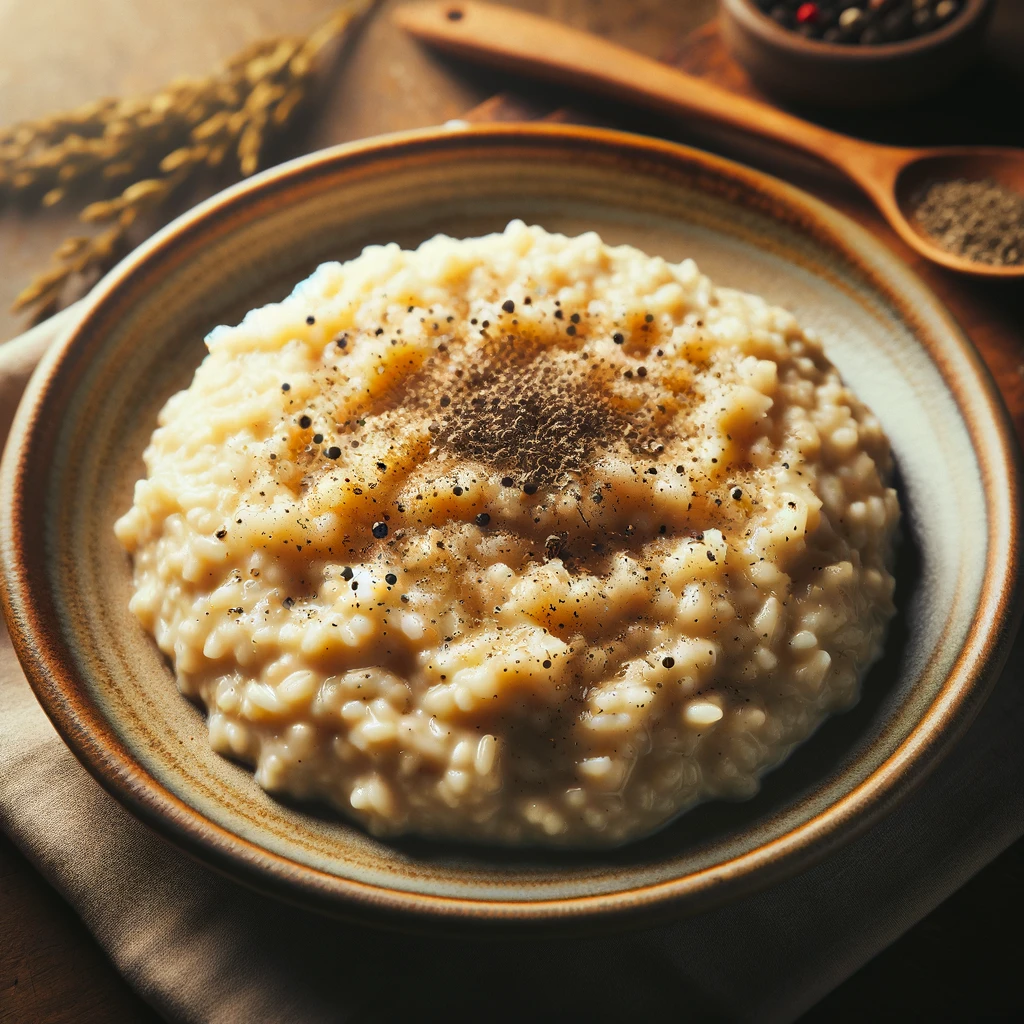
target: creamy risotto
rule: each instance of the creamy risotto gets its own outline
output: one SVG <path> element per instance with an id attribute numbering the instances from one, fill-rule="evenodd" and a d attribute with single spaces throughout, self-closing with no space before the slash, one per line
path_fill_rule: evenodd
<path id="1" fill-rule="evenodd" d="M 513 221 L 504 233 L 462 241 L 438 236 L 413 251 L 376 245 L 348 264 L 325 263 L 285 301 L 253 311 L 237 326 L 216 328 L 191 386 L 168 401 L 145 455 L 148 472 L 115 532 L 134 560 L 134 613 L 174 664 L 181 692 L 205 704 L 213 747 L 255 767 L 257 781 L 269 791 L 329 802 L 376 834 L 421 833 L 510 843 L 611 844 L 649 833 L 701 799 L 750 797 L 760 778 L 831 713 L 856 701 L 860 676 L 880 652 L 892 605 L 891 551 L 899 512 L 889 479 L 890 449 L 877 420 L 846 388 L 812 333 L 758 297 L 714 286 L 689 259 L 676 265 L 588 233 L 572 239 Z"/>

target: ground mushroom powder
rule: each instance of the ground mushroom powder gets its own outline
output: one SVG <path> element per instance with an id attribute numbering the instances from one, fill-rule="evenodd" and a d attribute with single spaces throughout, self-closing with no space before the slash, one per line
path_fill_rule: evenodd
<path id="1" fill-rule="evenodd" d="M 889 447 L 877 419 L 847 390 L 812 333 L 757 297 L 714 286 L 689 260 L 676 265 L 589 234 L 572 239 L 513 221 L 503 233 L 472 239 L 433 238 L 414 251 L 376 245 L 348 264 L 324 264 L 287 299 L 214 331 L 191 386 L 168 401 L 145 455 L 147 473 L 115 531 L 135 564 L 132 609 L 174 665 L 180 690 L 205 704 L 213 747 L 255 767 L 257 782 L 272 792 L 328 801 L 376 834 L 414 833 L 516 844 L 611 845 L 651 832 L 702 799 L 751 796 L 763 771 L 777 763 L 828 714 L 854 702 L 863 671 L 879 654 L 892 607 L 891 548 L 898 518 Z"/>

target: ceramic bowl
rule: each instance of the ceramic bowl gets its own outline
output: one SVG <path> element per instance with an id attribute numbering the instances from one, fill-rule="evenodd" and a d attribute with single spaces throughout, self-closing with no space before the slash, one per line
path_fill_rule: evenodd
<path id="1" fill-rule="evenodd" d="M 807 39 L 777 24 L 750 0 L 720 0 L 720 25 L 725 46 L 765 90 L 781 98 L 809 106 L 845 108 L 888 107 L 934 95 L 951 85 L 979 56 L 994 0 L 966 0 L 962 11 L 939 29 L 909 40 L 868 46 L 850 45 Z"/>
<path id="2" fill-rule="evenodd" d="M 96 288 L 78 325 L 46 355 L 19 410 L 1 473 L 4 605 L 18 654 L 40 701 L 79 759 L 114 796 L 168 839 L 237 879 L 305 905 L 382 924 L 442 928 L 618 925 L 699 910 L 786 877 L 845 842 L 898 803 L 944 754 L 973 716 L 993 682 L 1014 630 L 1018 569 L 1016 449 L 1000 399 L 978 356 L 934 296 L 903 265 L 853 223 L 807 195 L 764 175 L 692 149 L 619 133 L 551 124 L 427 130 L 330 149 L 273 169 L 203 203 L 128 257 Z M 596 228 L 609 242 L 629 242 L 673 260 L 692 254 L 717 282 L 760 292 L 818 330 L 846 379 L 880 416 L 897 452 L 905 529 L 897 566 L 899 611 L 882 661 L 869 674 L 859 706 L 829 721 L 765 781 L 761 793 L 749 802 L 704 804 L 652 837 L 612 851 L 574 853 L 500 849 L 421 841 L 380 841 L 328 811 L 278 802 L 258 788 L 247 769 L 210 752 L 202 713 L 179 695 L 167 663 L 127 610 L 131 569 L 111 530 L 143 469 L 141 454 L 165 398 L 187 384 L 204 353 L 202 338 L 213 325 L 237 322 L 249 307 L 283 296 L 322 259 L 354 257 L 365 244 L 395 240 L 409 247 L 441 230 L 462 237 L 500 228 L 514 216 L 568 233 Z"/>

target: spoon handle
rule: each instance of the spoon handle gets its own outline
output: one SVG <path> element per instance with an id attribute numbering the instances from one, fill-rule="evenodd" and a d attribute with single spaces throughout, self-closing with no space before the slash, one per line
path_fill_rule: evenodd
<path id="1" fill-rule="evenodd" d="M 550 19 L 475 0 L 428 0 L 399 7 L 394 20 L 411 34 L 440 49 L 492 66 L 579 87 L 668 113 L 680 113 L 721 124 L 795 148 L 833 165 L 875 196 L 887 170 L 901 163 L 902 150 L 863 142 L 823 128 L 756 101 L 735 94 L 587 32 L 577 30 Z"/>

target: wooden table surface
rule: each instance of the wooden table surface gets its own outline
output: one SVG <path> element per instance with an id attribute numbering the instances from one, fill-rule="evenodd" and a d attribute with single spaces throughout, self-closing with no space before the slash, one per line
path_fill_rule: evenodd
<path id="1" fill-rule="evenodd" d="M 297 152 L 385 131 L 428 125 L 463 115 L 500 90 L 529 99 L 531 115 L 567 105 L 587 118 L 707 146 L 766 168 L 823 197 L 856 219 L 906 258 L 949 305 L 989 364 L 1024 436 L 1024 287 L 974 283 L 919 263 L 856 193 L 825 171 L 732 138 L 696 134 L 684 125 L 470 69 L 426 53 L 389 24 L 387 0 L 359 36 L 330 82 L 318 116 L 291 148 Z M 331 0 L 176 0 L 175 4 L 154 0 L 6 0 L 0 6 L 0 125 L 41 115 L 104 95 L 145 93 L 180 74 L 202 74 L 246 43 L 270 34 L 308 31 L 332 10 Z M 1005 926 L 1024 914 L 1024 841 L 1018 843 L 810 1012 L 804 1021 L 1015 1019 L 1024 1014 L 1024 995 L 1017 981 L 1024 947 L 1020 929 Z M 76 916 L 0 832 L 0 1023 L 154 1021 L 159 1018 L 125 985 Z M 984 64 L 954 93 L 915 108 L 864 115 L 809 115 L 856 134 L 892 142 L 982 142 L 1024 145 L 1024 2 L 1000 0 Z M 726 58 L 713 28 L 700 28 L 714 13 L 714 0 L 519 0 L 514 4 L 607 35 L 654 57 L 700 73 L 739 91 L 752 90 L 741 71 Z M 13 337 L 26 321 L 7 312 L 12 299 L 74 225 L 73 212 L 0 209 L 0 338 Z M 518 100 L 479 107 L 477 117 L 506 116 Z"/>

